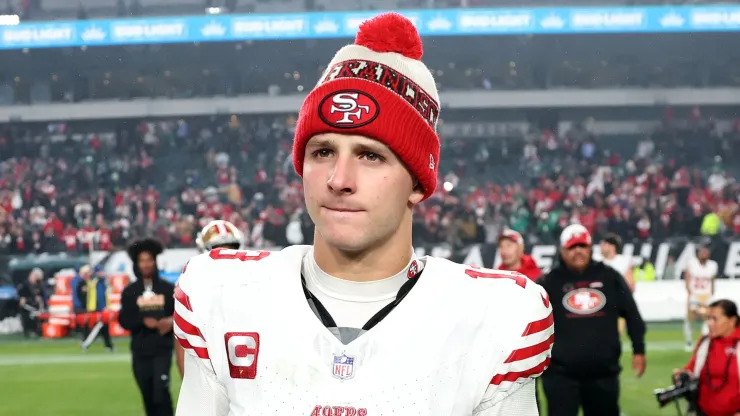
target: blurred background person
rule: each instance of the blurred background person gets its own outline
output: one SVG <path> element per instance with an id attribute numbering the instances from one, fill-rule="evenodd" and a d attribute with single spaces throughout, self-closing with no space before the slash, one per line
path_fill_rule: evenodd
<path id="1" fill-rule="evenodd" d="M 173 416 L 173 406 L 170 390 L 170 370 L 172 363 L 174 336 L 172 331 L 174 306 L 174 286 L 161 278 L 157 264 L 157 256 L 165 250 L 159 241 L 148 238 L 136 241 L 128 247 L 128 253 L 133 265 L 134 276 L 138 279 L 127 286 L 122 294 L 119 322 L 122 327 L 131 332 L 131 350 L 133 361 L 133 372 L 143 400 L 147 416 Z"/>
<path id="2" fill-rule="evenodd" d="M 714 285 L 718 272 L 718 265 L 714 260 L 710 259 L 711 252 L 708 246 L 704 245 L 697 248 L 696 256 L 689 259 L 685 271 L 685 284 L 687 295 L 687 305 L 685 318 L 683 327 L 686 344 L 685 349 L 688 353 L 693 350 L 693 343 L 692 324 L 703 318 L 706 312 L 709 301 L 714 294 Z M 706 334 L 708 330 L 706 320 L 702 326 L 702 334 Z"/>
<path id="3" fill-rule="evenodd" d="M 680 373 L 685 373 L 698 379 L 699 384 L 697 405 L 698 416 L 740 416 L 740 320 L 736 303 L 722 298 L 709 304 L 707 310 L 707 322 L 709 334 L 700 338 L 690 360 L 684 368 L 674 370 L 674 376 L 677 380 Z"/>
<path id="4" fill-rule="evenodd" d="M 501 258 L 501 264 L 498 268 L 504 270 L 516 271 L 526 276 L 532 280 L 537 280 L 542 274 L 534 259 L 530 255 L 524 254 L 525 244 L 522 236 L 519 232 L 509 229 L 505 229 L 500 235 L 498 239 L 498 252 Z"/>
<path id="5" fill-rule="evenodd" d="M 609 233 L 605 235 L 600 244 L 600 249 L 603 263 L 613 268 L 623 276 L 630 290 L 633 292 L 635 291 L 635 283 L 633 277 L 633 272 L 630 266 L 630 259 L 623 255 L 618 253 L 622 248 L 622 240 L 617 234 Z M 621 316 L 618 321 L 619 332 L 623 333 L 626 326 L 626 321 Z"/>
<path id="6" fill-rule="evenodd" d="M 80 315 L 86 317 L 81 322 L 82 338 L 81 347 L 85 352 L 98 336 L 102 335 L 105 347 L 107 351 L 112 352 L 114 348 L 110 335 L 108 324 L 102 321 L 95 320 L 96 317 L 95 312 L 104 312 L 108 307 L 107 284 L 101 270 L 95 269 L 88 264 L 80 268 L 79 275 L 75 277 L 71 283 L 75 315 Z"/>
<path id="7" fill-rule="evenodd" d="M 227 249 L 238 250 L 243 248 L 244 238 L 242 234 L 235 225 L 228 221 L 219 220 L 215 220 L 206 225 L 198 234 L 196 239 L 196 243 L 201 252 L 208 252 L 214 249 L 222 248 Z M 179 342 L 175 342 L 174 345 L 177 366 L 181 377 L 184 377 L 184 351 Z"/>
<path id="8" fill-rule="evenodd" d="M 31 337 L 37 337 L 41 336 L 41 329 L 38 314 L 46 310 L 46 303 L 48 299 L 44 285 L 43 276 L 43 271 L 39 268 L 34 268 L 30 273 L 26 282 L 20 285 L 18 290 L 21 321 L 23 333 L 26 338 Z"/>
<path id="9" fill-rule="evenodd" d="M 600 249 L 603 263 L 611 267 L 620 273 L 624 278 L 631 291 L 634 292 L 635 288 L 635 284 L 629 258 L 619 253 L 622 249 L 622 240 L 617 234 L 609 233 L 605 235 L 600 244 Z"/>

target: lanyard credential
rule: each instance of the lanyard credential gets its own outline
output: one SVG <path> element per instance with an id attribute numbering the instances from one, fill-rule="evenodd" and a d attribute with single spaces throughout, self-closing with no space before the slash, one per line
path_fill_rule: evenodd
<path id="1" fill-rule="evenodd" d="M 384 307 L 374 315 L 363 325 L 362 330 L 366 331 L 371 329 L 386 317 L 392 310 L 396 308 L 407 295 L 418 281 L 421 276 L 424 267 L 417 260 L 413 260 L 407 271 L 408 280 L 402 285 L 397 293 L 395 300 Z M 325 327 L 330 328 L 337 328 L 336 323 L 330 314 L 317 298 L 309 291 L 306 284 L 305 277 L 301 274 L 301 279 L 303 290 L 307 300 L 313 303 L 315 306 L 317 316 Z"/>

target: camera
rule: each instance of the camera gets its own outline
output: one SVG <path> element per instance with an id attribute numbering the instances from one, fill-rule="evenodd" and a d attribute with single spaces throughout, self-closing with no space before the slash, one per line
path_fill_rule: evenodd
<path id="1" fill-rule="evenodd" d="M 677 375 L 674 385 L 663 389 L 657 389 L 653 391 L 661 408 L 669 403 L 681 398 L 685 398 L 690 403 L 695 403 L 698 390 L 699 380 L 688 373 L 682 372 Z"/>

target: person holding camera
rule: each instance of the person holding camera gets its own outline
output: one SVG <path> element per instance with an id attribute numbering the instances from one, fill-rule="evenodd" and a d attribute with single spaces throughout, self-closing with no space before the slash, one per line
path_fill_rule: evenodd
<path id="1" fill-rule="evenodd" d="M 698 380 L 698 399 L 696 403 L 698 415 L 705 416 L 740 416 L 740 318 L 736 304 L 730 300 L 722 299 L 710 303 L 707 312 L 707 323 L 710 334 L 700 339 L 688 364 L 682 369 L 674 369 L 674 381 L 677 383 L 687 375 Z"/>

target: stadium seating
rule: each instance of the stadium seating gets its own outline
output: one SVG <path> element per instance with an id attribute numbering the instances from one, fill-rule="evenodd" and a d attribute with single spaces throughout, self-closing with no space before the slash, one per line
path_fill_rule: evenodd
<path id="1" fill-rule="evenodd" d="M 171 247 L 191 246 L 196 232 L 208 218 L 222 218 L 239 223 L 253 246 L 286 245 L 285 228 L 290 221 L 308 221 L 299 211 L 302 204 L 301 187 L 289 161 L 294 117 L 226 117 L 204 118 L 128 123 L 125 128 L 97 123 L 50 124 L 38 129 L 8 129 L 0 134 L 0 252 L 8 254 L 91 250 L 121 246 L 136 235 L 155 234 Z M 461 243 L 457 221 L 444 221 L 452 212 L 460 222 L 467 211 L 477 230 L 463 239 L 467 243 L 489 241 L 505 224 L 528 234 L 530 242 L 550 241 L 563 225 L 576 220 L 586 223 L 597 235 L 608 230 L 618 232 L 626 240 L 641 239 L 641 227 L 652 228 L 651 236 L 699 235 L 700 218 L 710 211 L 721 213 L 728 235 L 736 232 L 738 185 L 717 156 L 721 146 L 730 146 L 739 136 L 736 128 L 719 137 L 709 121 L 698 120 L 662 125 L 648 141 L 637 135 L 598 137 L 580 125 L 556 137 L 547 131 L 510 138 L 506 157 L 495 152 L 501 141 L 467 140 L 445 137 L 438 193 L 419 209 L 418 224 L 436 231 L 417 233 L 420 243 Z M 671 197 L 679 184 L 673 182 L 691 165 L 682 201 Z M 613 214 L 617 206 L 627 216 L 618 221 Z M 715 144 L 694 148 L 692 143 Z"/>

